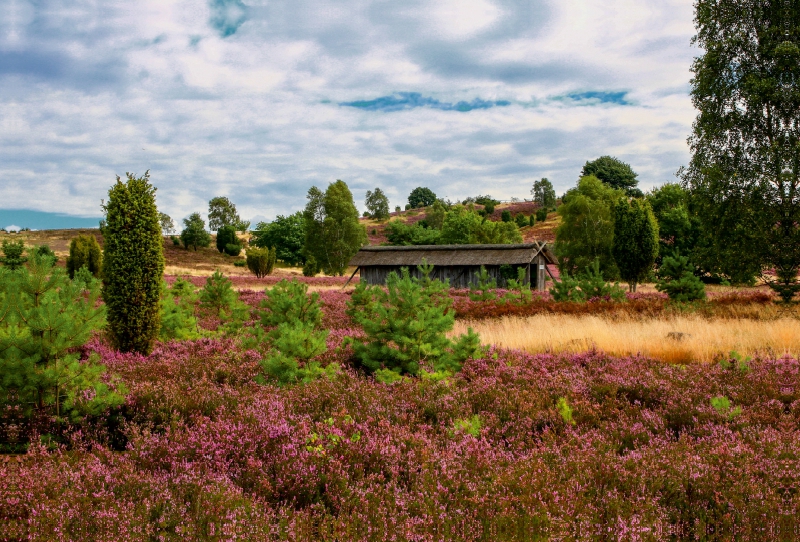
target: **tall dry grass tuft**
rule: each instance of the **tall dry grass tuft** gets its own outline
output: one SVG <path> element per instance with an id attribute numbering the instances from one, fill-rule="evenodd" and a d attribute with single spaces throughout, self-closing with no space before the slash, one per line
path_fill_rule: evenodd
<path id="1" fill-rule="evenodd" d="M 639 354 L 673 363 L 710 362 L 733 351 L 741 354 L 779 356 L 787 353 L 797 355 L 800 351 L 800 320 L 786 318 L 770 321 L 757 321 L 746 319 L 708 319 L 693 315 L 654 319 L 612 319 L 589 315 L 583 316 L 544 314 L 530 317 L 506 317 L 492 320 L 470 321 L 457 321 L 453 334 L 464 333 L 469 326 L 480 334 L 483 343 L 535 353 L 546 352 L 577 352 L 596 349 L 618 356 Z"/>

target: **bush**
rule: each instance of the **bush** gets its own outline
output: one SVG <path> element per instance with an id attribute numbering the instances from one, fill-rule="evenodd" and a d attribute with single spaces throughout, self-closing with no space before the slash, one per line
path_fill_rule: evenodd
<path id="1" fill-rule="evenodd" d="M 501 216 L 501 221 L 504 222 L 511 222 L 512 220 L 512 216 L 509 210 L 508 211 L 507 209 L 502 211 Z"/>
<path id="2" fill-rule="evenodd" d="M 686 256 L 664 257 L 657 274 L 659 279 L 656 285 L 656 289 L 667 294 L 672 301 L 687 302 L 705 299 L 706 295 L 704 283 L 693 273 L 694 268 Z"/>
<path id="3" fill-rule="evenodd" d="M 518 227 L 521 228 L 525 227 L 529 225 L 529 220 L 521 213 L 520 213 L 515 216 L 515 221 Z"/>
<path id="4" fill-rule="evenodd" d="M 242 249 L 242 245 L 232 243 L 228 243 L 225 247 L 224 253 L 228 255 L 235 257 L 240 255 Z"/>
<path id="5" fill-rule="evenodd" d="M 616 301 L 621 301 L 626 299 L 624 290 L 616 284 L 606 282 L 600 270 L 599 259 L 595 259 L 592 265 L 586 267 L 584 272 L 574 278 L 563 272 L 560 281 L 556 282 L 550 292 L 555 301 L 565 301 L 582 302 L 594 299 L 604 299 Z"/>
<path id="6" fill-rule="evenodd" d="M 158 337 L 163 341 L 172 340 L 188 340 L 200 338 L 200 333 L 197 320 L 194 314 L 195 310 L 195 305 L 198 299 L 195 289 L 192 283 L 178 276 L 171 288 L 167 286 L 166 282 L 162 282 L 161 313 L 161 325 Z"/>
<path id="7" fill-rule="evenodd" d="M 266 248 L 255 248 L 251 247 L 246 250 L 246 263 L 249 270 L 259 278 L 270 275 L 272 273 L 276 259 L 276 251 L 274 247 L 270 249 Z"/>
<path id="8" fill-rule="evenodd" d="M 320 271 L 320 267 L 316 259 L 312 256 L 308 256 L 304 265 L 302 269 L 303 275 L 307 277 L 312 277 L 317 275 Z"/>
<path id="9" fill-rule="evenodd" d="M 539 209 L 536 212 L 535 218 L 537 222 L 542 222 L 546 221 L 548 212 L 546 208 L 543 207 Z"/>
<path id="10" fill-rule="evenodd" d="M 134 351 L 144 354 L 149 353 L 158 335 L 160 320 L 161 285 L 164 268 L 163 246 L 159 216 L 155 201 L 155 188 L 149 183 L 149 171 L 143 177 L 137 178 L 129 173 L 124 183 L 117 176 L 117 184 L 110 189 L 108 200 L 104 207 L 106 214 L 105 224 L 102 230 L 105 246 L 105 253 L 102 264 L 103 296 L 108 312 L 108 332 L 113 345 L 121 351 Z"/>
<path id="11" fill-rule="evenodd" d="M 217 231 L 216 240 L 216 244 L 217 250 L 221 253 L 226 252 L 226 248 L 228 244 L 239 245 L 239 243 L 235 227 L 232 225 L 227 225 L 222 227 Z"/>
<path id="12" fill-rule="evenodd" d="M 23 240 L 13 241 L 4 240 L 2 244 L 2 251 L 4 255 L 0 260 L 3 265 L 13 271 L 21 267 L 27 260 L 27 258 L 23 256 L 24 250 L 24 244 Z"/>
<path id="13" fill-rule="evenodd" d="M 49 246 L 45 245 L 41 245 L 36 247 L 31 251 L 36 254 L 44 257 L 51 258 L 54 263 L 58 261 L 58 257 L 56 255 Z"/>
<path id="14" fill-rule="evenodd" d="M 101 266 L 102 254 L 101 249 L 96 239 L 93 235 L 80 235 L 71 240 L 70 244 L 69 255 L 66 261 L 66 268 L 70 278 L 74 278 L 76 271 L 85 266 L 93 276 L 98 277 L 101 270 Z"/>
<path id="15" fill-rule="evenodd" d="M 483 212 L 484 216 L 488 216 L 493 214 L 495 210 L 495 203 L 490 201 L 485 203 L 484 206 Z"/>
<path id="16" fill-rule="evenodd" d="M 173 235 L 171 235 L 170 238 L 173 243 L 174 246 L 180 246 L 182 243 L 180 237 Z"/>
<path id="17" fill-rule="evenodd" d="M 237 260 L 233 262 L 233 265 L 236 267 L 245 267 L 248 265 L 247 264 L 246 260 Z"/>
<path id="18" fill-rule="evenodd" d="M 324 374 L 330 377 L 338 373 L 338 365 L 332 364 L 325 369 L 320 368 L 319 364 L 309 361 L 327 350 L 326 340 L 330 331 L 321 329 L 322 314 L 317 293 L 308 294 L 306 285 L 298 282 L 282 280 L 271 289 L 266 291 L 265 299 L 261 301 L 259 315 L 262 326 L 269 330 L 266 335 L 270 342 L 270 352 L 261 362 L 262 370 L 267 377 L 281 386 L 300 381 L 309 382 Z"/>
<path id="19" fill-rule="evenodd" d="M 454 313 L 449 309 L 453 301 L 448 295 L 448 284 L 429 278 L 432 266 L 419 266 L 423 278 L 411 277 L 407 268 L 403 268 L 400 276 L 393 272 L 389 275 L 385 288 L 359 283 L 347 305 L 347 313 L 354 322 L 364 329 L 365 339 L 352 338 L 354 354 L 364 368 L 375 374 L 377 378 L 390 381 L 403 374 L 415 375 L 426 365 L 436 372 L 451 373 L 458 371 L 465 360 L 481 352 L 479 337 L 469 329 L 468 333 L 452 340 L 446 335 L 454 326 Z"/>
<path id="20" fill-rule="evenodd" d="M 532 213 L 529 217 L 529 226 L 534 226 L 536 222 L 536 217 L 535 213 Z"/>

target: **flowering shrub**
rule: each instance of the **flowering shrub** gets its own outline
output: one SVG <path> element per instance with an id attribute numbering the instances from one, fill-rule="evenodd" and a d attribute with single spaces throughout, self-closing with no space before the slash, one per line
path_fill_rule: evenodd
<path id="1" fill-rule="evenodd" d="M 70 445 L 50 453 L 35 445 L 25 457 L 0 460 L 0 527 L 6 537 L 36 540 L 306 540 L 321 536 L 341 540 L 481 540 L 546 538 L 680 539 L 732 532 L 755 539 L 781 528 L 782 517 L 797 515 L 799 506 L 797 457 L 800 452 L 800 364 L 794 358 L 735 360 L 713 365 L 671 365 L 639 357 L 613 358 L 598 352 L 557 356 L 493 350 L 480 359 L 465 361 L 461 372 L 445 380 L 407 379 L 384 385 L 346 368 L 353 351 L 337 347 L 353 329 L 332 329 L 327 351 L 318 358 L 322 365 L 336 362 L 345 367 L 339 377 L 286 388 L 254 384 L 260 355 L 239 349 L 234 340 L 215 339 L 162 343 L 148 356 L 116 353 L 96 338 L 86 347 L 130 388 L 123 419 L 116 428 L 74 434 Z"/>

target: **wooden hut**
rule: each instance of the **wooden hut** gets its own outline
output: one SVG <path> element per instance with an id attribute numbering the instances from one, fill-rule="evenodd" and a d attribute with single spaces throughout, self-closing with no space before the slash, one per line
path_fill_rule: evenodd
<path id="1" fill-rule="evenodd" d="M 481 267 L 485 268 L 491 277 L 496 280 L 498 287 L 506 287 L 508 278 L 517 278 L 519 268 L 525 269 L 525 283 L 538 290 L 544 290 L 548 264 L 556 264 L 556 259 L 549 247 L 544 241 L 524 244 L 442 245 L 403 246 L 363 246 L 348 265 L 357 267 L 353 274 L 360 272 L 361 281 L 371 284 L 384 284 L 390 272 L 400 273 L 402 267 L 408 268 L 412 276 L 420 276 L 417 267 L 425 262 L 434 266 L 431 278 L 448 281 L 452 288 L 465 288 L 477 283 Z"/>

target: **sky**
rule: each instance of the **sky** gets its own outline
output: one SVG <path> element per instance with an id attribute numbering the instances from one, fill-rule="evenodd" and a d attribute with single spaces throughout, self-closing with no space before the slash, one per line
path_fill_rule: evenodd
<path id="1" fill-rule="evenodd" d="M 178 221 L 196 211 L 206 214 L 209 198 L 226 195 L 236 204 L 242 218 L 266 221 L 304 208 L 307 189 L 344 179 L 362 212 L 365 192 L 380 186 L 393 206 L 406 204 L 410 190 L 423 185 L 451 201 L 488 193 L 498 199 L 529 198 L 533 181 L 547 176 L 560 194 L 575 184 L 585 161 L 612 154 L 634 167 L 644 190 L 676 180 L 675 172 L 690 159 L 686 141 L 696 114 L 689 97 L 690 65 L 701 52 L 690 44 L 694 32 L 692 0 L 136 0 L 3 0 L 0 4 L 0 227 L 28 216 L 4 212 L 12 209 L 79 217 L 100 217 L 100 207 L 117 175 L 150 173 L 160 209 Z"/>

